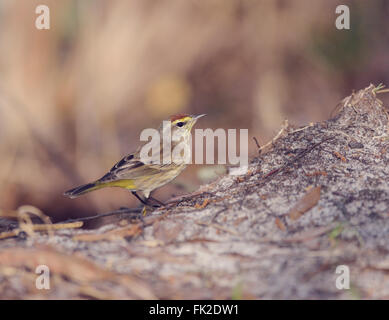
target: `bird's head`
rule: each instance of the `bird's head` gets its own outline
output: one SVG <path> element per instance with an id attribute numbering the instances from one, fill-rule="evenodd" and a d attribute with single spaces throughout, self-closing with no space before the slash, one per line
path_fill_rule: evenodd
<path id="1" fill-rule="evenodd" d="M 186 135 L 190 133 L 192 128 L 199 118 L 200 118 L 206 115 L 204 114 L 198 115 L 179 114 L 172 116 L 170 119 L 172 132 L 178 132 L 183 135 Z"/>

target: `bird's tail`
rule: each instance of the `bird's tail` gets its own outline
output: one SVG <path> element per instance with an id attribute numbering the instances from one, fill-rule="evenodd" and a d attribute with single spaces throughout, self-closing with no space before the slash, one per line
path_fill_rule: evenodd
<path id="1" fill-rule="evenodd" d="M 90 183 L 83 185 L 77 187 L 69 190 L 64 193 L 64 195 L 69 197 L 71 198 L 75 198 L 86 193 L 96 190 L 102 187 L 103 187 L 103 185 L 97 182 L 93 182 L 95 183 Z"/>

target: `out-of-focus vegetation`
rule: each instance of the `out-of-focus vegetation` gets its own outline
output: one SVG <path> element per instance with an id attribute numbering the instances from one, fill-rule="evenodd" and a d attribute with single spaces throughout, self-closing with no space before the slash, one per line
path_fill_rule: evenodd
<path id="1" fill-rule="evenodd" d="M 334 23 L 336 18 L 335 9 L 339 2 L 330 0 L 314 1 L 227 1 L 223 0 L 197 1 L 188 0 L 84 1 L 64 0 L 26 1 L 0 0 L 0 208 L 11 209 L 23 204 L 34 204 L 50 216 L 69 217 L 136 203 L 125 190 L 106 189 L 75 200 L 62 197 L 63 190 L 99 177 L 124 155 L 137 147 L 141 128 L 158 126 L 161 120 L 176 112 L 205 113 L 209 115 L 198 123 L 198 127 L 249 128 L 249 137 L 256 136 L 262 145 L 277 131 L 284 118 L 297 125 L 327 118 L 339 100 L 353 89 L 364 87 L 370 83 L 389 83 L 389 3 L 384 0 L 348 2 L 351 12 L 351 30 L 337 30 Z M 157 191 L 156 197 L 163 200 L 201 182 L 194 165 L 176 180 L 181 187 L 169 185 Z M 37 30 L 34 25 L 36 17 L 35 9 L 41 3 L 50 7 L 51 30 Z M 251 154 L 256 154 L 256 144 L 251 142 Z"/>

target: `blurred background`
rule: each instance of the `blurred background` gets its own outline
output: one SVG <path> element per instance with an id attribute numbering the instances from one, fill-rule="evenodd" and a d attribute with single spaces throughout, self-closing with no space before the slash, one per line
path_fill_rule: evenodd
<path id="1" fill-rule="evenodd" d="M 301 0 L 297 1 L 221 0 L 109 0 L 52 0 L 26 1 L 0 0 L 0 209 L 16 209 L 19 205 L 32 204 L 57 220 L 86 215 L 138 204 L 128 191 L 115 188 L 105 189 L 71 200 L 61 196 L 65 190 L 100 177 L 125 154 L 135 150 L 142 128 L 158 126 L 161 121 L 176 113 L 206 113 L 196 128 L 249 128 L 250 156 L 256 156 L 256 145 L 250 138 L 255 136 L 262 145 L 277 133 L 284 119 L 297 126 L 327 119 L 339 101 L 348 94 L 372 83 L 389 83 L 389 2 L 384 0 L 365 1 Z M 209 168 L 192 165 L 171 184 L 160 189 L 153 195 L 162 200 L 191 191 L 214 176 Z M 351 14 L 351 30 L 336 30 L 335 25 L 335 7 L 340 4 L 348 4 Z M 50 9 L 50 30 L 36 30 L 35 25 L 35 7 L 45 3 Z"/>

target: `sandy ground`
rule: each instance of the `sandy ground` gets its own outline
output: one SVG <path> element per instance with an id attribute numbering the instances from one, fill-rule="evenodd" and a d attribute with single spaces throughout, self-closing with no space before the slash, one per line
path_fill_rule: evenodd
<path id="1" fill-rule="evenodd" d="M 389 298 L 389 184 L 389 147 L 388 114 L 376 95 L 373 85 L 344 99 L 338 106 L 336 116 L 328 121 L 301 128 L 285 127 L 278 139 L 251 162 L 248 173 L 240 176 L 227 175 L 166 207 L 158 209 L 142 220 L 135 214 L 121 213 L 107 218 L 95 219 L 96 227 L 87 229 L 77 228 L 55 230 L 48 233 L 35 230 L 28 222 L 19 226 L 11 220 L 3 218 L 0 222 L 3 237 L 0 241 L 0 298 L 45 298 L 152 299 L 361 299 Z M 38 290 L 35 285 L 38 276 L 35 272 L 37 265 L 47 265 L 50 270 L 50 290 Z M 336 267 L 346 265 L 350 272 L 350 289 L 336 288 Z M 13 232 L 18 236 L 8 238 L 4 232 Z"/>

